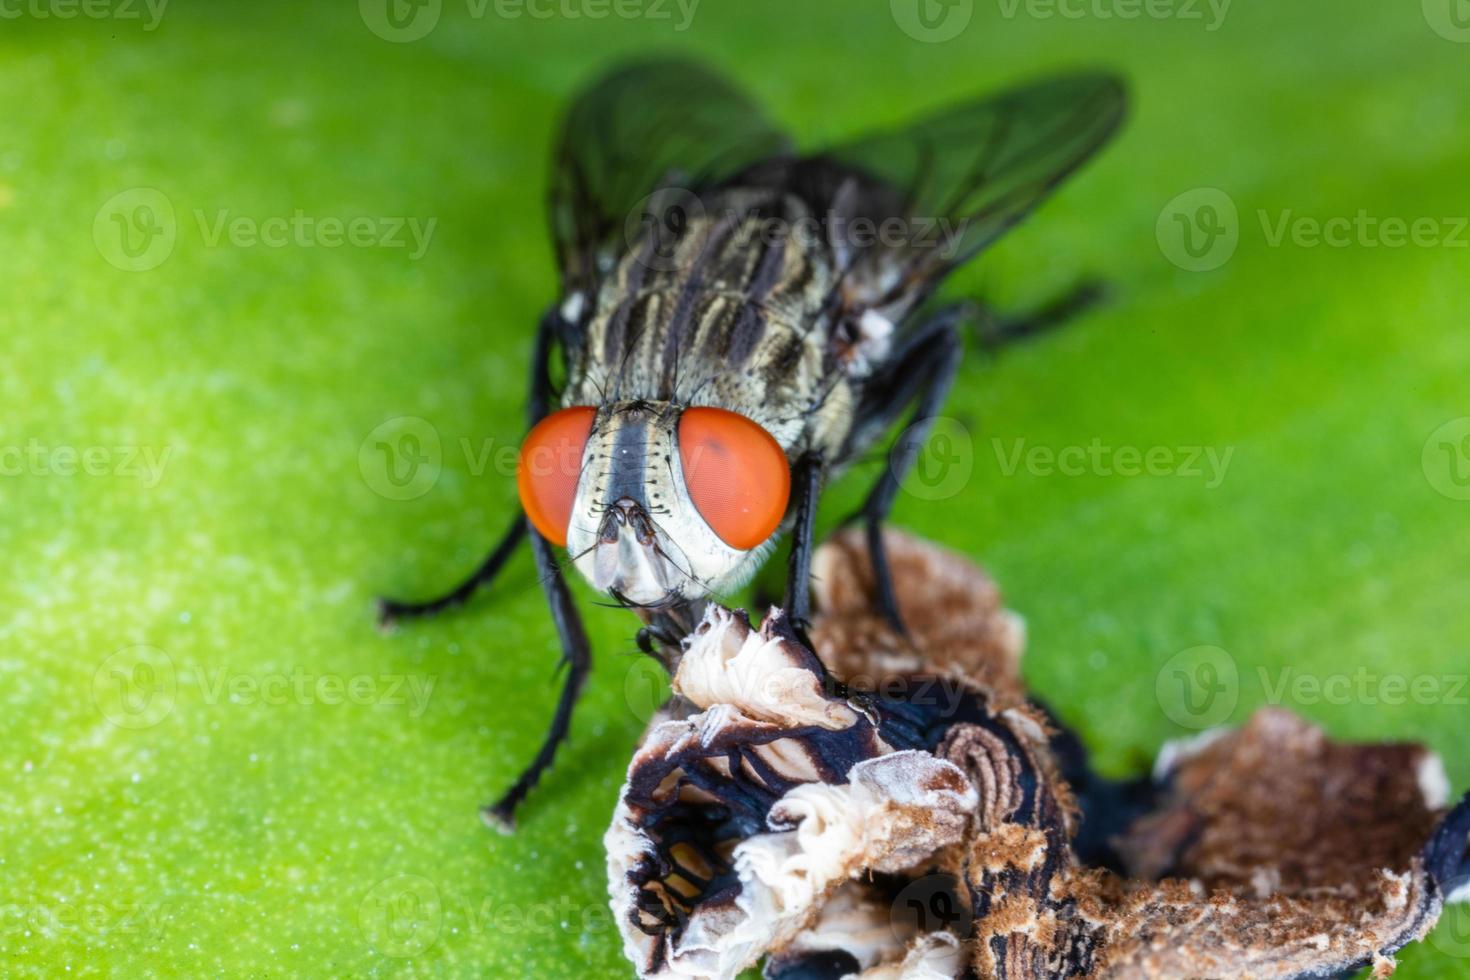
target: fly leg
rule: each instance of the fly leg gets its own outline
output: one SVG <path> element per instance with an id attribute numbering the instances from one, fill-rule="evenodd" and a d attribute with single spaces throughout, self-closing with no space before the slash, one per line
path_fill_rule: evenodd
<path id="1" fill-rule="evenodd" d="M 582 623 L 551 546 L 539 533 L 532 530 L 530 534 L 533 554 L 563 650 L 562 664 L 568 671 L 549 730 L 538 753 L 509 790 L 496 802 L 481 812 L 487 821 L 505 833 L 513 832 L 515 811 L 552 763 L 559 746 L 568 736 L 572 712 L 591 667 L 590 647 Z"/>
<path id="2" fill-rule="evenodd" d="M 444 596 L 420 604 L 381 600 L 380 615 L 386 623 L 400 617 L 429 615 L 463 603 L 480 587 L 493 581 L 520 542 L 529 536 L 536 566 L 564 652 L 560 663 L 568 670 L 551 725 L 535 758 L 499 800 L 481 812 L 487 821 L 508 833 L 514 828 L 514 812 L 553 762 L 556 751 L 568 735 L 572 712 L 591 667 L 590 645 L 551 546 L 519 513 L 502 538 L 477 571 Z M 526 414 L 529 428 L 547 415 L 553 397 L 550 362 L 553 347 L 560 342 L 564 347 L 576 328 L 553 309 L 543 316 L 537 331 L 531 363 L 529 392 Z"/>
<path id="3" fill-rule="evenodd" d="M 390 626 L 402 619 L 426 617 L 462 605 L 483 585 L 488 585 L 498 574 L 505 563 L 524 539 L 529 525 L 518 510 L 513 520 L 494 549 L 477 570 L 446 594 L 426 601 L 408 602 L 384 598 L 378 600 L 379 623 L 384 626 Z"/>
<path id="4" fill-rule="evenodd" d="M 499 542 L 476 571 L 445 594 L 425 601 L 412 602 L 383 598 L 378 599 L 378 617 L 380 625 L 390 626 L 401 619 L 428 617 L 464 604 L 481 586 L 487 586 L 494 580 L 526 535 L 527 525 L 519 510 Z M 538 328 L 533 351 L 527 414 L 528 427 L 533 426 L 547 414 L 551 397 L 549 361 L 553 344 L 566 335 L 570 328 L 554 308 L 543 317 Z"/>
<path id="5" fill-rule="evenodd" d="M 679 642 L 679 638 L 669 631 L 656 626 L 647 625 L 640 628 L 635 635 L 635 642 L 639 650 L 646 655 L 653 656 L 661 656 L 660 647 L 675 647 Z"/>
<path id="6" fill-rule="evenodd" d="M 982 347 L 990 351 L 995 351 L 1011 343 L 1040 334 L 1055 328 L 1101 304 L 1107 299 L 1108 291 L 1104 282 L 1088 279 L 1042 306 L 1021 315 L 1002 315 L 982 304 L 975 333 Z"/>
<path id="7" fill-rule="evenodd" d="M 671 678 L 677 673 L 682 654 L 682 641 L 688 634 L 683 631 L 676 631 L 665 624 L 652 624 L 641 627 L 635 635 L 635 642 L 638 649 L 659 664 Z"/>
<path id="8" fill-rule="evenodd" d="M 871 490 L 859 513 L 864 523 L 880 610 L 898 632 L 906 633 L 897 602 L 882 536 L 882 525 L 894 506 L 896 495 L 928 434 L 933 419 L 941 407 L 956 377 L 962 352 L 957 324 L 973 311 L 969 305 L 959 305 L 943 309 L 914 331 L 910 341 L 894 355 L 890 369 L 874 381 L 877 419 L 882 422 L 892 421 L 910 404 L 915 405 L 909 423 L 890 452 L 882 475 Z"/>
<path id="9" fill-rule="evenodd" d="M 789 560 L 784 609 L 794 630 L 806 645 L 811 646 L 806 635 L 810 614 L 810 576 L 816 513 L 824 466 L 820 454 L 807 453 L 799 457 L 793 468 L 792 481 L 795 498 L 795 523 L 792 535 L 793 544 Z"/>

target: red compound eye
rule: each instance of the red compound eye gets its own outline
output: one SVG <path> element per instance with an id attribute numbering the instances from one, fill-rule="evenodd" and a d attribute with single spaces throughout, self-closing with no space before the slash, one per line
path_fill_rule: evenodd
<path id="1" fill-rule="evenodd" d="M 522 444 L 517 467 L 517 487 L 526 516 L 539 533 L 555 545 L 564 547 L 582 466 L 582 457 L 596 413 L 593 407 L 578 406 L 561 410 L 546 417 L 534 426 Z"/>
<path id="2" fill-rule="evenodd" d="M 701 516 L 725 543 L 736 549 L 749 550 L 764 542 L 778 528 L 785 513 L 790 491 L 790 468 L 783 449 L 767 431 L 749 418 L 718 408 L 698 407 L 685 410 L 679 423 L 679 446 L 684 478 L 689 494 Z"/>

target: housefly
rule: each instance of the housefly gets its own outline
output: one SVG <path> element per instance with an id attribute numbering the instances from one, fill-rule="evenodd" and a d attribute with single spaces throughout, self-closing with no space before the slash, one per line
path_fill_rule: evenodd
<path id="1" fill-rule="evenodd" d="M 861 509 L 885 615 L 901 630 L 879 533 L 905 473 L 955 377 L 961 353 L 960 329 L 977 307 L 933 302 L 942 280 L 1013 227 L 1108 141 L 1124 117 L 1126 96 L 1119 79 L 1102 73 L 1052 77 L 939 113 L 916 123 L 812 152 L 799 152 L 753 103 L 716 74 L 688 62 L 658 61 L 627 66 L 600 79 L 572 103 L 554 153 L 549 212 L 560 274 L 560 295 L 541 320 L 533 348 L 526 438 L 516 476 L 522 509 L 481 567 L 453 591 L 431 602 L 383 602 L 385 621 L 427 614 L 461 603 L 492 579 L 527 536 L 562 644 L 567 675 L 551 727 L 536 758 L 486 816 L 504 827 L 553 759 L 590 666 L 589 645 L 563 576 L 558 548 L 593 586 L 645 620 L 639 645 L 671 667 L 679 636 L 697 622 L 705 601 L 747 582 L 785 532 L 792 536 L 784 608 L 798 627 L 806 621 L 815 510 L 824 483 L 876 445 L 907 413 L 909 423 Z M 1065 300 L 1037 320 L 992 321 L 994 340 L 1017 337 L 1079 303 Z"/>

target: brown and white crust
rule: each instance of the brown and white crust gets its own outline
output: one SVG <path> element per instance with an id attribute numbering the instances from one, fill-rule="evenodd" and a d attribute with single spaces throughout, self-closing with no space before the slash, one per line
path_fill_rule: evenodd
<path id="1" fill-rule="evenodd" d="M 1019 673 L 1023 629 L 985 573 L 957 555 L 890 531 L 886 538 L 909 638 L 897 636 L 875 609 L 872 570 L 860 536 L 842 534 L 817 552 L 812 651 L 776 610 L 757 628 L 743 614 L 712 606 L 685 645 L 674 682 L 678 710 L 658 715 L 633 759 L 606 840 L 611 904 L 629 957 L 642 977 L 731 977 L 766 956 L 772 975 L 799 974 L 807 960 L 869 980 L 973 976 L 1019 978 L 1331 977 L 1366 965 L 1386 976 L 1402 946 L 1426 935 L 1467 870 L 1470 802 L 1447 813 L 1448 787 L 1438 758 L 1415 744 L 1348 745 L 1282 710 L 1261 711 L 1244 726 L 1164 747 L 1151 780 L 1132 785 L 1141 802 L 1109 813 L 1096 809 L 1100 784 L 1048 715 L 1027 700 Z M 902 890 L 922 879 L 934 883 L 965 913 L 952 921 L 923 924 L 902 917 Z M 1084 864 L 1076 837 L 1089 819 L 1109 821 L 1114 871 Z M 936 677 L 951 682 L 950 698 L 933 699 L 923 692 Z M 870 695 L 861 680 L 881 681 Z"/>
<path id="2" fill-rule="evenodd" d="M 676 692 L 702 711 L 681 719 L 664 720 L 652 727 L 635 756 L 607 836 L 610 899 L 629 957 L 645 977 L 732 977 L 769 951 L 787 946 L 818 919 L 824 905 L 846 883 L 873 872 L 901 872 L 960 842 L 978 805 L 977 791 L 958 765 L 923 750 L 896 750 L 879 734 L 878 722 L 829 690 L 824 668 L 775 613 L 757 630 L 741 615 L 713 607 L 688 641 L 675 682 Z"/>
<path id="3" fill-rule="evenodd" d="M 1019 664 L 1025 644 L 1025 620 L 1005 607 L 995 580 L 966 557 L 893 530 L 884 530 L 884 541 L 898 605 L 909 635 L 900 637 L 879 610 L 872 566 L 864 534 L 855 530 L 839 532 L 817 549 L 813 558 L 812 597 L 816 614 L 810 633 L 816 652 L 837 678 L 865 690 L 882 690 L 890 680 L 919 672 L 957 676 L 980 687 L 1003 708 L 1026 700 Z"/>

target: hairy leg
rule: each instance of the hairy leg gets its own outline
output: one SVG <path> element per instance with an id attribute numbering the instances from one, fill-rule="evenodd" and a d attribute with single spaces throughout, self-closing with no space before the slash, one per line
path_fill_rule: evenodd
<path id="1" fill-rule="evenodd" d="M 1042 306 L 1027 313 L 1006 315 L 1000 314 L 982 305 L 977 318 L 975 333 L 982 347 L 994 351 L 1014 342 L 1031 337 L 1061 326 L 1106 301 L 1108 294 L 1107 286 L 1099 280 L 1089 280 L 1081 283 Z"/>
<path id="2" fill-rule="evenodd" d="M 795 520 L 792 535 L 792 548 L 789 560 L 784 608 L 796 632 L 805 641 L 810 614 L 810 578 L 816 513 L 823 472 L 823 461 L 819 455 L 808 453 L 799 458 L 793 467 L 792 482 L 796 501 Z"/>
<path id="3" fill-rule="evenodd" d="M 590 647 L 582 623 L 560 569 L 552 545 L 532 529 L 529 533 L 537 567 L 561 642 L 567 675 L 551 724 L 538 753 L 509 790 L 496 802 L 483 811 L 486 820 L 504 832 L 513 831 L 515 811 L 552 763 L 558 748 L 568 735 L 572 713 L 591 667 Z"/>
<path id="4" fill-rule="evenodd" d="M 428 617 L 464 604 L 479 588 L 490 585 L 524 538 L 527 526 L 518 509 L 516 516 L 495 547 L 474 572 L 448 592 L 428 600 L 413 602 L 384 598 L 378 600 L 379 623 L 389 625 L 401 619 Z M 543 316 L 537 331 L 533 352 L 526 417 L 528 428 L 533 426 L 548 413 L 552 390 L 549 366 L 552 348 L 568 327 L 554 308 Z"/>
<path id="5" fill-rule="evenodd" d="M 525 518 L 518 511 L 499 542 L 477 570 L 447 593 L 428 600 L 413 602 L 383 598 L 378 600 L 379 624 L 389 626 L 403 619 L 427 617 L 461 605 L 467 601 L 482 585 L 487 585 L 494 580 L 505 563 L 524 539 L 528 528 Z"/>
<path id="6" fill-rule="evenodd" d="M 908 404 L 916 405 L 907 426 L 890 452 L 882 474 L 870 492 L 860 511 L 872 560 L 880 609 L 895 629 L 904 632 L 882 538 L 882 525 L 892 510 L 899 489 L 927 436 L 933 419 L 943 404 L 956 376 L 962 352 L 957 329 L 958 320 L 968 311 L 964 308 L 956 307 L 942 311 L 916 332 L 915 339 L 895 362 L 890 374 L 895 388 L 887 402 L 895 416 Z"/>

